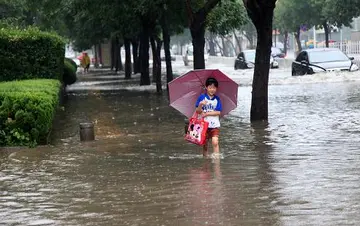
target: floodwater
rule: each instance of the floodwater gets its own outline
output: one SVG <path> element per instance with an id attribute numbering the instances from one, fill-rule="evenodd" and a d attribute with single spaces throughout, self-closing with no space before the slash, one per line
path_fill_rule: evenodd
<path id="1" fill-rule="evenodd" d="M 187 226 L 210 225 L 360 225 L 360 81 L 307 83 L 272 85 L 269 89 L 269 123 L 249 123 L 251 88 L 247 86 L 239 88 L 239 107 L 222 120 L 220 144 L 224 158 L 220 160 L 204 159 L 199 148 L 183 141 L 184 118 L 168 106 L 167 98 L 146 89 L 136 91 L 132 88 L 124 88 L 125 80 L 104 74 L 85 79 L 71 87 L 63 109 L 57 116 L 50 146 L 33 149 L 4 149 L 0 154 L 0 225 L 172 225 Z M 79 143 L 79 122 L 95 122 L 96 142 Z"/>

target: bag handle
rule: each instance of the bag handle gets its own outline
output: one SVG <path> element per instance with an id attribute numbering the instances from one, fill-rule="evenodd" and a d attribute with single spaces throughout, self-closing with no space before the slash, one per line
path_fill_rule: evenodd
<path id="1" fill-rule="evenodd" d="M 197 118 L 198 119 L 200 115 L 201 120 L 204 120 L 204 117 L 203 117 L 199 114 L 196 112 L 196 109 L 191 118 Z"/>

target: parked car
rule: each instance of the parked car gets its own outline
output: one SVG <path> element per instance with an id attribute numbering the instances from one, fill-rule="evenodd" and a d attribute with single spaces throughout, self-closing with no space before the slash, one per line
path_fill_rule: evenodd
<path id="1" fill-rule="evenodd" d="M 165 53 L 164 49 L 161 49 L 161 61 L 165 61 Z M 170 50 L 171 60 L 174 61 L 176 60 L 175 56 L 173 54 L 172 50 Z"/>
<path id="2" fill-rule="evenodd" d="M 349 57 L 345 54 L 339 49 L 335 48 L 317 48 L 313 49 L 307 49 L 299 53 L 295 60 L 292 64 L 292 76 L 311 74 L 320 72 L 337 71 L 356 71 L 360 69 L 356 64 L 351 61 L 355 59 L 353 57 Z"/>
<path id="3" fill-rule="evenodd" d="M 188 66 L 190 62 L 193 62 L 194 61 L 193 56 L 193 47 L 191 46 L 189 46 L 186 51 L 184 56 L 183 57 L 183 61 L 185 66 Z M 204 55 L 205 63 L 208 59 L 209 56 L 206 52 Z"/>
<path id="4" fill-rule="evenodd" d="M 255 60 L 256 50 L 244 50 L 244 51 L 239 53 L 238 57 L 235 60 L 234 70 L 241 69 L 245 69 L 254 68 L 255 62 Z M 278 62 L 271 56 L 270 57 L 270 67 L 273 68 L 278 68 L 279 66 Z"/>

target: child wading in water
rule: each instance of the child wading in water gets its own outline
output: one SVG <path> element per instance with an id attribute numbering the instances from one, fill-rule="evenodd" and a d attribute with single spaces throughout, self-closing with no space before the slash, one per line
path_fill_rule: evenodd
<path id="1" fill-rule="evenodd" d="M 202 114 L 202 116 L 209 124 L 207 132 L 207 139 L 211 140 L 213 151 L 212 158 L 220 158 L 219 147 L 220 120 L 220 116 L 222 109 L 222 105 L 219 97 L 215 95 L 218 87 L 218 81 L 214 78 L 210 78 L 207 79 L 205 84 L 206 88 L 206 93 L 200 95 L 196 103 L 195 107 L 198 114 Z M 203 155 L 207 158 L 208 152 L 208 142 L 207 140 L 203 148 Z"/>

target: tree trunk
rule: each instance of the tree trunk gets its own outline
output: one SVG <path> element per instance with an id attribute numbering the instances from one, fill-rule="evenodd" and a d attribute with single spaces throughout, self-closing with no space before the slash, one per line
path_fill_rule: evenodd
<path id="1" fill-rule="evenodd" d="M 115 71 L 118 72 L 120 70 L 122 70 L 121 53 L 121 48 L 120 41 L 117 37 L 115 43 Z"/>
<path id="2" fill-rule="evenodd" d="M 223 46 L 224 56 L 227 57 L 229 56 L 228 50 L 225 40 L 224 36 L 221 36 L 222 46 Z"/>
<path id="3" fill-rule="evenodd" d="M 143 24 L 143 31 L 141 35 L 140 52 L 140 66 L 141 70 L 140 85 L 149 85 L 151 84 L 149 72 L 149 33 L 148 29 L 147 24 Z"/>
<path id="4" fill-rule="evenodd" d="M 198 10 L 194 13 L 192 9 L 190 0 L 186 0 L 186 4 L 188 15 L 190 31 L 192 37 L 192 41 L 194 53 L 193 52 L 194 62 L 194 69 L 205 69 L 204 49 L 205 43 L 205 34 L 206 22 L 206 18 L 208 14 L 221 0 L 207 0 L 204 6 Z"/>
<path id="5" fill-rule="evenodd" d="M 244 37 L 245 35 L 246 39 L 248 39 L 250 45 L 250 49 L 253 49 L 254 47 L 254 35 L 250 34 L 245 34 L 244 32 Z"/>
<path id="6" fill-rule="evenodd" d="M 325 34 L 325 42 L 327 49 L 329 46 L 329 35 L 330 31 L 329 26 L 327 22 L 324 22 L 323 25 L 324 30 Z"/>
<path id="7" fill-rule="evenodd" d="M 161 76 L 162 78 L 161 67 L 161 54 L 162 42 L 159 38 L 157 39 L 156 40 L 156 55 L 155 53 L 157 63 L 156 80 L 156 89 L 158 94 L 161 94 L 162 92 L 162 81 Z"/>
<path id="8" fill-rule="evenodd" d="M 210 33 L 209 42 L 210 53 L 208 54 L 211 56 L 216 56 L 215 47 L 214 38 L 215 40 L 215 35 L 212 33 Z"/>
<path id="9" fill-rule="evenodd" d="M 98 61 L 98 44 L 95 44 L 94 47 L 94 52 L 95 60 L 94 67 L 97 68 L 98 68 L 98 64 L 99 66 Z"/>
<path id="10" fill-rule="evenodd" d="M 155 38 L 151 36 L 150 41 L 153 54 L 153 82 L 157 83 L 156 84 L 157 93 L 162 93 L 161 74 L 161 60 L 160 56 L 162 44 L 162 41 L 159 39 L 158 38 L 155 42 Z"/>
<path id="11" fill-rule="evenodd" d="M 130 39 L 126 38 L 124 39 L 125 51 L 125 79 L 131 79 L 132 70 L 131 61 L 131 49 L 130 47 L 131 43 Z"/>
<path id="12" fill-rule="evenodd" d="M 236 35 L 236 31 L 234 30 L 233 29 L 233 34 L 236 40 L 238 49 L 237 48 L 236 55 L 239 54 L 242 50 L 241 42 L 239 37 Z"/>
<path id="13" fill-rule="evenodd" d="M 157 58 L 156 53 L 157 55 L 157 49 L 154 37 L 152 36 L 150 37 L 150 41 L 152 52 L 153 63 L 152 70 L 152 82 L 154 83 L 156 82 L 156 78 L 158 67 L 157 69 L 158 65 Z"/>
<path id="14" fill-rule="evenodd" d="M 274 32 L 274 46 L 277 47 L 277 31 L 275 27 Z"/>
<path id="15" fill-rule="evenodd" d="M 220 44 L 219 44 L 217 40 L 215 40 L 215 43 L 218 47 L 220 51 L 220 55 L 223 56 L 224 56 L 224 51 Z"/>
<path id="16" fill-rule="evenodd" d="M 230 43 L 231 48 L 232 48 L 234 53 L 236 54 L 237 51 L 233 42 L 232 43 L 232 39 L 231 41 L 230 39 L 225 37 L 227 43 Z M 233 56 L 231 52 L 231 55 L 229 52 L 229 56 L 233 57 L 231 56 Z"/>
<path id="17" fill-rule="evenodd" d="M 205 29 L 206 17 L 204 9 L 200 9 L 194 16 L 193 21 L 190 26 L 191 35 L 192 37 L 193 50 L 194 65 L 194 69 L 205 69 L 204 49 L 205 45 Z"/>
<path id="18" fill-rule="evenodd" d="M 297 32 L 294 33 L 295 38 L 298 48 L 298 53 L 303 50 L 302 49 L 300 38 L 300 27 L 297 31 Z"/>
<path id="19" fill-rule="evenodd" d="M 134 74 L 140 73 L 140 68 L 139 51 L 139 43 L 137 39 L 133 39 L 135 40 L 132 40 L 132 46 L 133 62 L 133 66 Z"/>
<path id="20" fill-rule="evenodd" d="M 285 55 L 287 55 L 287 51 L 288 39 L 288 31 L 285 31 L 284 34 L 284 50 L 283 50 Z"/>
<path id="21" fill-rule="evenodd" d="M 116 44 L 115 51 L 115 70 L 117 73 L 120 69 L 120 60 L 121 62 L 120 55 L 120 46 L 119 48 L 118 44 Z"/>
<path id="22" fill-rule="evenodd" d="M 162 35 L 163 33 L 164 47 L 165 55 L 166 67 L 167 83 L 171 82 L 173 79 L 172 63 L 171 59 L 170 46 L 170 34 L 168 29 L 167 22 L 165 17 L 164 15 L 161 19 Z"/>
<path id="23" fill-rule="evenodd" d="M 113 70 L 116 66 L 116 41 L 113 37 L 113 39 L 111 39 L 111 70 Z"/>
<path id="24" fill-rule="evenodd" d="M 103 45 L 99 44 L 99 63 L 102 67 L 103 64 L 102 51 L 102 46 Z"/>
<path id="25" fill-rule="evenodd" d="M 248 14 L 256 28 L 257 32 L 257 44 L 252 89 L 252 101 L 251 105 L 250 118 L 251 122 L 268 120 L 268 86 L 269 76 L 270 60 L 272 41 L 272 28 L 273 16 L 275 5 L 276 0 L 261 1 L 256 4 L 252 1 L 244 1 Z"/>

